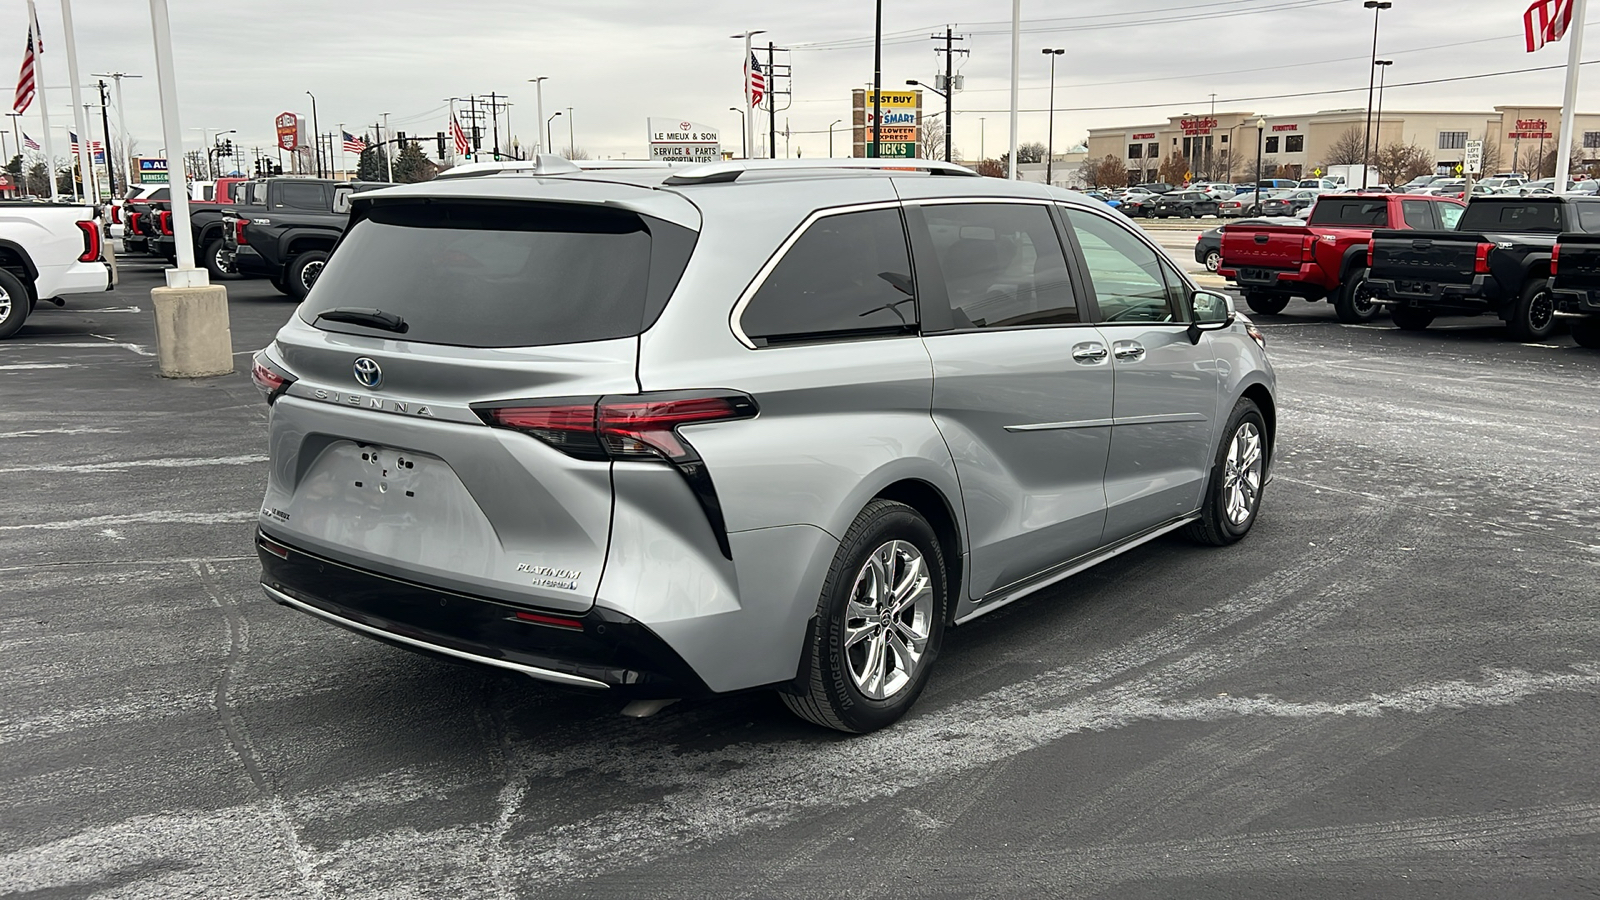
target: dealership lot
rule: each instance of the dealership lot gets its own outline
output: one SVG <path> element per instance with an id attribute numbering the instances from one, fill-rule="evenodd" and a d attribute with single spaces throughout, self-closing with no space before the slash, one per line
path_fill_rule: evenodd
<path id="1" fill-rule="evenodd" d="M 251 535 L 264 481 L 266 407 L 246 375 L 248 357 L 294 309 L 264 281 L 229 283 L 237 374 L 198 383 L 156 378 L 149 296 L 160 269 L 139 261 L 124 266 L 120 290 L 41 310 L 0 352 L 0 430 L 8 514 L 0 524 L 0 647 L 0 893 L 25 897 L 792 896 L 1571 896 L 1600 886 L 1600 756 L 1591 727 L 1600 711 L 1600 473 L 1594 463 L 1599 356 L 1562 337 L 1534 346 L 1506 342 L 1497 319 L 1443 319 L 1426 333 L 1337 324 L 1327 304 L 1292 303 L 1285 315 L 1260 319 L 1281 381 L 1280 456 L 1258 526 L 1243 544 L 1215 552 L 1168 537 L 951 633 L 928 691 L 908 720 L 856 739 L 804 726 L 767 693 L 679 703 L 646 720 L 621 718 L 620 703 L 397 651 L 270 603 L 260 592 Z M 1180 263 L 1207 221 L 1152 231 Z"/>

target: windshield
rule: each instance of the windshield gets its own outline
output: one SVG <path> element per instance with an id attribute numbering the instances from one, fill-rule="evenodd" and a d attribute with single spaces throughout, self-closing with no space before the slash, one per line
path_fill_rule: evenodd
<path id="1" fill-rule="evenodd" d="M 317 321 L 317 315 L 337 307 L 376 308 L 406 320 L 405 340 L 473 347 L 531 346 L 605 340 L 636 335 L 655 320 L 688 260 L 695 235 L 686 229 L 631 212 L 556 204 L 413 201 L 376 204 L 348 230 L 299 312 L 302 319 L 324 330 L 358 334 L 387 334 L 359 323 Z"/>

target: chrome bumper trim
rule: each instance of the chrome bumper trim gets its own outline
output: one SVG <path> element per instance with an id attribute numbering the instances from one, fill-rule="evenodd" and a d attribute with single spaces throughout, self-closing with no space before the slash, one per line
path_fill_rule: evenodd
<path id="1" fill-rule="evenodd" d="M 335 614 L 298 600 L 263 583 L 262 589 L 274 600 L 338 625 L 409 646 L 476 663 L 506 669 L 540 680 L 588 688 L 609 689 L 609 685 L 594 679 L 483 656 L 412 638 L 381 629 Z"/>

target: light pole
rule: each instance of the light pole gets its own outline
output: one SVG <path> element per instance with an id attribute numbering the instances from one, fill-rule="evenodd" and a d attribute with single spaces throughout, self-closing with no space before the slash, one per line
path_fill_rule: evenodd
<path id="1" fill-rule="evenodd" d="M 980 153 L 979 157 L 980 161 L 986 159 L 986 117 L 980 117 Z"/>
<path id="2" fill-rule="evenodd" d="M 1374 86 L 1377 69 L 1376 47 L 1378 38 L 1379 16 L 1381 11 L 1392 7 L 1392 0 L 1365 0 L 1362 7 L 1374 10 L 1374 29 L 1371 58 L 1373 67 L 1369 71 L 1369 94 L 1367 108 L 1366 133 L 1364 143 L 1362 182 L 1361 187 L 1365 189 L 1369 187 L 1367 170 L 1370 166 L 1371 152 L 1373 97 Z"/>
<path id="3" fill-rule="evenodd" d="M 833 140 L 834 126 L 842 122 L 842 119 L 837 119 L 829 124 L 829 158 L 833 158 L 834 152 L 834 144 Z"/>
<path id="4" fill-rule="evenodd" d="M 913 79 L 906 82 L 907 86 L 920 86 L 944 98 L 947 102 L 947 110 L 949 107 L 950 95 L 946 92 Z M 947 162 L 951 160 L 950 143 L 950 122 L 947 116 L 945 124 L 946 133 L 944 143 L 944 155 Z"/>
<path id="5" fill-rule="evenodd" d="M 561 111 L 557 111 L 546 120 L 545 130 L 546 134 L 546 147 L 551 146 L 553 142 L 551 138 L 551 124 L 554 118 L 564 115 Z"/>
<path id="6" fill-rule="evenodd" d="M 738 107 L 729 107 L 729 111 L 734 111 L 741 115 L 741 157 L 748 159 L 748 147 L 746 139 L 745 117 L 746 112 Z M 830 133 L 830 148 L 831 146 L 831 131 Z"/>
<path id="7" fill-rule="evenodd" d="M 527 80 L 531 83 L 534 83 L 536 87 L 537 109 L 537 114 L 540 120 L 544 120 L 542 97 L 542 81 L 548 80 L 548 76 L 541 76 Z M 549 153 L 548 145 L 542 145 L 535 150 L 535 157 L 540 153 Z"/>
<path id="8" fill-rule="evenodd" d="M 1058 48 L 1044 48 L 1041 52 L 1049 57 L 1051 70 L 1050 79 L 1048 130 L 1047 143 L 1047 161 L 1046 184 L 1051 184 L 1053 175 L 1053 140 L 1054 132 L 1053 125 L 1055 74 L 1056 58 L 1064 53 L 1064 49 Z"/>
<path id="9" fill-rule="evenodd" d="M 573 122 L 572 107 L 567 107 L 566 111 L 569 127 L 569 149 L 568 160 L 572 159 L 575 152 L 574 126 Z"/>
<path id="10" fill-rule="evenodd" d="M 93 77 L 113 79 L 115 90 L 116 106 L 118 114 L 119 134 L 122 146 L 121 155 L 125 173 L 131 158 L 131 152 L 129 135 L 126 127 L 121 82 L 123 78 L 141 78 L 141 75 L 118 72 L 110 73 L 90 73 Z M 124 189 L 131 188 L 131 177 L 124 177 Z"/>
<path id="11" fill-rule="evenodd" d="M 1381 120 L 1383 101 L 1383 88 L 1387 67 L 1393 64 L 1393 60 L 1374 60 L 1374 64 L 1378 69 L 1377 109 L 1373 125 L 1373 155 L 1381 161 Z M 1382 173 L 1380 168 L 1380 180 L 1382 177 Z"/>
<path id="12" fill-rule="evenodd" d="M 318 121 L 315 95 L 309 90 L 305 92 L 311 99 L 313 114 L 313 131 L 317 174 L 319 178 L 324 177 L 323 164 L 322 160 L 320 127 Z"/>
<path id="13" fill-rule="evenodd" d="M 388 146 L 390 135 L 388 120 L 389 112 L 381 113 L 383 124 L 383 141 L 381 145 L 386 165 L 386 178 L 388 182 L 393 183 L 393 175 L 392 160 L 394 152 Z"/>
<path id="14" fill-rule="evenodd" d="M 1258 131 L 1258 146 L 1256 172 L 1256 177 L 1253 194 L 1255 206 L 1252 215 L 1261 216 L 1262 202 L 1261 192 L 1262 170 L 1262 151 L 1264 132 L 1266 125 L 1265 117 L 1259 116 L 1255 123 Z"/>
<path id="15" fill-rule="evenodd" d="M 744 53 L 741 70 L 744 74 L 743 83 L 744 109 L 749 111 L 754 105 L 750 68 L 754 60 L 752 48 L 752 37 L 767 32 L 763 30 L 749 30 L 744 33 L 731 35 L 731 39 L 743 39 Z M 755 142 L 751 131 L 752 123 L 747 115 L 744 119 L 745 132 L 742 136 L 742 144 L 745 148 L 745 157 L 749 158 L 748 147 Z M 767 90 L 772 87 L 768 83 Z"/>

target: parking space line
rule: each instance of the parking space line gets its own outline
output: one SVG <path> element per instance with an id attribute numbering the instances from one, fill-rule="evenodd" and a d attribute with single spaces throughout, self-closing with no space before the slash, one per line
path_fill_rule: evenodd
<path id="1" fill-rule="evenodd" d="M 0 474 L 23 472 L 92 472 L 150 468 L 191 468 L 196 467 L 242 465 L 268 462 L 268 456 L 259 454 L 250 454 L 226 457 L 162 458 L 143 460 L 120 460 L 108 462 L 75 464 L 41 464 L 4 468 L 0 468 Z"/>
<path id="2" fill-rule="evenodd" d="M 119 342 L 107 338 L 105 343 L 75 342 L 59 342 L 17 343 L 8 345 L 8 349 L 41 348 L 81 349 L 116 348 L 126 349 L 140 356 L 147 357 L 152 357 L 156 355 L 141 345 L 125 342 Z M 90 336 L 100 337 L 98 334 Z"/>
<path id="3" fill-rule="evenodd" d="M 255 510 L 234 512 L 206 513 L 155 510 L 141 513 L 127 514 L 110 514 L 79 519 L 28 523 L 15 525 L 0 525 L 0 532 L 36 531 L 65 531 L 98 528 L 117 525 L 158 524 L 186 524 L 205 525 L 253 522 L 259 515 Z"/>

